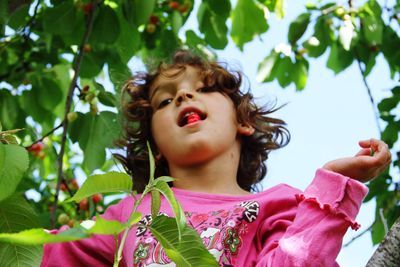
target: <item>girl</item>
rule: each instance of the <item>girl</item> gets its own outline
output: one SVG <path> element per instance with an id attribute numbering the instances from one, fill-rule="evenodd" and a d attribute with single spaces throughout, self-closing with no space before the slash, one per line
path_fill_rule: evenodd
<path id="1" fill-rule="evenodd" d="M 171 64 L 163 64 L 152 74 L 139 74 L 127 83 L 124 90 L 130 96 L 124 107 L 126 136 L 120 144 L 126 147 L 127 155 L 118 157 L 134 179 L 135 190 L 142 192 L 148 180 L 149 166 L 146 142 L 149 141 L 156 156 L 156 176 L 169 175 L 176 179 L 171 186 L 177 199 L 185 211 L 188 224 L 198 232 L 205 246 L 222 266 L 337 266 L 336 258 L 340 250 L 343 236 L 349 226 L 353 229 L 360 227 L 354 220 L 367 190 L 361 182 L 367 182 L 384 170 L 390 162 L 391 158 L 387 145 L 381 141 L 374 139 L 359 142 L 361 149 L 355 156 L 331 161 L 316 171 L 314 179 L 304 192 L 283 184 L 256 194 L 250 193 L 256 184 L 262 180 L 266 173 L 265 161 L 270 151 L 284 146 L 288 143 L 290 136 L 282 121 L 268 116 L 277 109 L 259 108 L 254 104 L 252 94 L 240 92 L 241 77 L 240 73 L 231 73 L 216 63 L 205 61 L 187 51 L 177 51 Z M 42 266 L 112 266 L 115 250 L 115 243 L 112 236 L 95 236 L 87 240 L 45 246 L 45 253 Z M 158 242 L 146 228 L 139 227 L 129 232 L 123 253 L 122 266 L 176 266 L 166 255 Z M 109 208 L 103 216 L 107 219 L 115 219 L 126 222 L 135 201 L 128 196 L 118 204 Z M 148 224 L 152 222 L 149 197 L 145 197 L 138 209 L 143 215 L 142 224 Z M 168 203 L 162 198 L 160 212 L 173 216 Z"/>

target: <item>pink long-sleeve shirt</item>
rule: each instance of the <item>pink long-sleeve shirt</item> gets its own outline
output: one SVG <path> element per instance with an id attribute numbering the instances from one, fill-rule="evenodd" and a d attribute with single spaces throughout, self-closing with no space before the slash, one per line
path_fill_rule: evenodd
<path id="1" fill-rule="evenodd" d="M 172 188 L 176 198 L 181 204 L 185 212 L 188 224 L 198 232 L 206 247 L 222 266 L 246 267 L 251 266 L 286 266 L 338 266 L 335 260 L 340 250 L 343 237 L 349 226 L 354 229 L 360 227 L 354 220 L 363 199 L 367 192 L 366 186 L 354 180 L 336 173 L 319 168 L 312 182 L 304 192 L 284 184 L 276 186 L 260 193 L 239 196 L 221 195 L 194 192 Z M 59 266 L 112 266 L 115 250 L 115 242 L 113 236 L 96 235 L 89 239 L 65 243 L 45 245 L 42 267 Z M 176 266 L 166 255 L 159 243 L 145 227 L 134 228 L 129 232 L 123 252 L 123 259 L 120 266 Z M 102 217 L 126 222 L 132 210 L 134 201 L 132 197 L 128 197 L 108 209 Z M 137 210 L 143 214 L 142 223 L 147 224 L 151 223 L 151 196 L 146 196 Z M 162 199 L 160 212 L 172 216 L 172 211 L 166 200 Z"/>

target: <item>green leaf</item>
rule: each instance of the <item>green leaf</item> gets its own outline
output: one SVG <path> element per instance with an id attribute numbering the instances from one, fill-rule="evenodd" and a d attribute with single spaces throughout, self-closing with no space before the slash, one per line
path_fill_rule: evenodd
<path id="1" fill-rule="evenodd" d="M 284 88 L 288 86 L 293 80 L 293 75 L 292 77 L 294 65 L 290 58 L 291 57 L 285 56 L 283 58 L 279 58 L 279 59 L 276 64 L 277 64 L 276 69 L 276 77 L 280 86 Z"/>
<path id="2" fill-rule="evenodd" d="M 383 23 L 381 19 L 377 18 L 374 16 L 364 14 L 361 18 L 363 27 L 362 29 L 365 37 L 368 43 L 372 46 L 378 45 L 382 44 L 383 28 Z"/>
<path id="3" fill-rule="evenodd" d="M 383 139 L 391 149 L 398 139 L 398 137 L 400 129 L 400 121 L 395 121 L 393 122 L 389 122 L 386 127 L 381 134 L 382 141 Z"/>
<path id="4" fill-rule="evenodd" d="M 24 5 L 20 5 L 9 17 L 9 19 L 7 25 L 13 29 L 16 30 L 25 26 L 27 22 L 29 15 L 29 10 L 30 4 L 22 4 Z"/>
<path id="5" fill-rule="evenodd" d="M 372 226 L 371 233 L 372 242 L 374 245 L 378 244 L 382 241 L 385 236 L 385 231 L 384 226 L 381 219 L 379 212 L 380 207 L 376 207 L 375 217 L 375 221 Z"/>
<path id="6" fill-rule="evenodd" d="M 229 17 L 231 9 L 231 4 L 229 0 L 217 0 L 219 1 L 211 0 L 205 0 L 204 2 L 206 3 L 213 12 L 213 13 L 217 14 L 225 19 Z"/>
<path id="7" fill-rule="evenodd" d="M 80 76 L 84 78 L 90 78 L 94 77 L 98 74 L 99 74 L 103 67 L 104 62 L 104 58 L 102 60 L 98 54 L 94 52 L 89 52 L 91 53 L 85 53 L 83 56 L 81 67 L 81 71 Z"/>
<path id="8" fill-rule="evenodd" d="M 13 194 L 17 186 L 21 180 L 25 171 L 27 170 L 29 163 L 28 154 L 24 147 L 12 144 L 6 145 L 0 143 L 0 201 L 4 199 Z"/>
<path id="9" fill-rule="evenodd" d="M 116 107 L 117 101 L 115 96 L 113 93 L 106 91 L 103 85 L 94 81 L 93 83 L 95 87 L 98 91 L 99 92 L 97 96 L 99 100 L 99 102 L 106 106 L 112 107 Z"/>
<path id="10" fill-rule="evenodd" d="M 88 233 L 91 234 L 112 235 L 117 235 L 123 231 L 127 227 L 126 224 L 124 224 L 116 220 L 106 220 L 101 217 L 102 216 L 96 215 L 96 220 L 94 226 L 87 230 Z"/>
<path id="11" fill-rule="evenodd" d="M 76 10 L 73 1 L 64 1 L 59 4 L 54 6 L 55 7 L 45 9 L 43 13 L 43 27 L 46 32 L 60 35 L 67 34 L 71 33 L 74 29 L 74 24 L 76 17 Z"/>
<path id="12" fill-rule="evenodd" d="M 18 115 L 21 112 L 18 103 L 18 99 L 14 96 L 7 90 L 0 90 L 0 120 L 2 123 L 5 129 L 11 129 L 15 128 Z"/>
<path id="13" fill-rule="evenodd" d="M 120 128 L 116 114 L 108 111 L 104 111 L 99 114 L 94 115 L 90 113 L 83 114 L 78 112 L 78 119 L 71 123 L 70 132 L 71 138 L 74 142 L 78 141 L 80 147 L 84 153 L 84 160 L 83 165 L 90 171 L 100 167 L 104 164 L 106 155 L 105 150 L 106 148 L 111 146 L 114 140 L 119 136 Z"/>
<path id="14" fill-rule="evenodd" d="M 162 215 L 154 218 L 153 221 L 149 227 L 150 231 L 161 244 L 169 258 L 176 263 L 177 266 L 184 267 L 194 266 L 201 267 L 219 266 L 214 257 L 204 247 L 203 243 L 197 232 L 188 226 L 186 224 L 182 231 L 182 239 L 179 241 L 178 234 L 178 229 L 174 218 L 170 218 Z"/>
<path id="15" fill-rule="evenodd" d="M 178 35 L 179 31 L 183 24 L 183 18 L 181 13 L 177 11 L 174 11 L 172 14 L 172 20 L 171 18 L 172 28 L 173 32 L 177 35 Z"/>
<path id="16" fill-rule="evenodd" d="M 307 61 L 304 59 L 298 59 L 294 65 L 293 68 L 293 74 L 292 72 L 293 78 L 293 82 L 295 83 L 297 92 L 298 91 L 300 91 L 305 88 L 307 82 L 308 74 L 308 69 L 309 65 Z"/>
<path id="17" fill-rule="evenodd" d="M 111 7 L 107 6 L 102 6 L 99 8 L 99 12 L 94 22 L 93 29 L 92 33 L 90 37 L 90 43 L 96 43 L 113 44 L 117 40 L 119 36 L 121 31 L 118 17 L 115 11 Z M 146 2 L 148 1 L 143 1 Z"/>
<path id="18" fill-rule="evenodd" d="M 275 6 L 274 10 L 276 15 L 278 19 L 282 19 L 285 15 L 284 0 L 276 0 L 275 2 Z"/>
<path id="19" fill-rule="evenodd" d="M 382 100 L 381 101 L 378 105 L 378 108 L 381 113 L 384 112 L 389 112 L 397 106 L 400 102 L 400 96 L 391 96 L 393 97 L 386 98 Z"/>
<path id="20" fill-rule="evenodd" d="M 328 19 L 324 16 L 320 16 L 315 24 L 314 29 L 314 35 L 309 39 L 303 43 L 304 48 L 307 50 L 307 54 L 311 57 L 318 57 L 323 54 L 334 38 L 334 34 L 331 27 Z"/>
<path id="21" fill-rule="evenodd" d="M 151 209 L 152 217 L 155 218 L 157 216 L 160 209 L 161 201 L 160 196 L 160 192 L 158 191 L 153 190 L 152 192 L 151 190 Z"/>
<path id="22" fill-rule="evenodd" d="M 258 67 L 257 78 L 256 78 L 258 82 L 267 82 L 272 81 L 275 77 L 274 78 L 274 73 L 273 71 L 276 63 L 279 59 L 279 54 L 273 51 L 272 51 L 270 55 L 269 55 L 260 63 Z"/>
<path id="23" fill-rule="evenodd" d="M 81 187 L 72 198 L 68 199 L 67 202 L 73 201 L 78 202 L 88 197 L 97 193 L 118 192 L 125 192 L 129 193 L 132 189 L 132 179 L 128 174 L 124 173 L 112 172 L 107 173 L 99 175 L 93 175 L 87 178 Z"/>
<path id="24" fill-rule="evenodd" d="M 123 14 L 127 21 L 137 28 L 139 26 L 147 23 L 150 17 L 154 10 L 156 1 L 154 0 L 149 0 L 145 1 L 139 0 L 123 0 L 122 3 L 122 8 Z"/>
<path id="25" fill-rule="evenodd" d="M 43 75 L 39 81 L 39 83 L 40 84 L 34 85 L 39 87 L 35 88 L 32 88 L 38 90 L 38 94 L 41 106 L 47 110 L 49 111 L 53 111 L 56 106 L 63 100 L 63 93 L 57 82 Z"/>
<path id="26" fill-rule="evenodd" d="M 238 0 L 235 8 L 231 16 L 232 22 L 232 26 L 231 35 L 232 39 L 237 46 L 242 50 L 245 43 L 253 40 L 254 36 L 266 32 L 268 29 L 268 25 L 266 19 L 264 15 L 264 11 L 252 0 Z"/>
<path id="27" fill-rule="evenodd" d="M 149 183 L 152 184 L 154 180 L 155 166 L 154 157 L 152 152 L 151 149 L 149 142 L 147 142 L 148 153 L 149 155 L 150 171 Z"/>
<path id="28" fill-rule="evenodd" d="M 138 29 L 131 24 L 129 24 L 121 13 L 121 9 L 117 9 L 117 13 L 121 30 L 121 32 L 114 46 L 120 56 L 121 60 L 126 65 L 133 56 L 134 56 L 135 52 L 139 50 L 141 44 L 141 40 L 140 35 Z"/>
<path id="29" fill-rule="evenodd" d="M 15 244 L 30 245 L 39 245 L 49 243 L 53 243 L 73 241 L 84 239 L 89 237 L 85 228 L 73 228 L 62 232 L 56 235 L 48 233 L 45 229 L 39 228 L 35 228 L 33 229 L 25 230 L 18 233 L 9 234 L 5 233 L 0 233 L 0 242 L 7 242 Z"/>
<path id="30" fill-rule="evenodd" d="M 205 41 L 212 47 L 218 49 L 223 49 L 228 44 L 227 33 L 228 29 L 226 25 L 226 19 L 214 13 L 213 12 L 206 3 L 202 3 L 199 8 L 197 16 L 199 23 L 199 29 L 205 36 Z"/>
<path id="31" fill-rule="evenodd" d="M 181 236 L 184 226 L 185 228 L 186 222 L 186 218 L 183 210 L 181 206 L 177 200 L 175 198 L 173 192 L 169 186 L 165 181 L 158 179 L 156 179 L 153 187 L 154 189 L 159 191 L 166 198 L 170 205 L 175 215 L 176 222 L 178 229 L 179 237 Z"/>
<path id="32" fill-rule="evenodd" d="M 141 220 L 142 216 L 142 214 L 138 212 L 133 212 L 130 216 L 130 217 L 127 224 L 128 226 L 129 227 L 130 227 L 135 224 L 139 222 Z"/>
<path id="33" fill-rule="evenodd" d="M 333 70 L 335 74 L 337 74 L 345 69 L 350 66 L 354 59 L 351 53 L 347 51 L 340 45 L 336 42 L 331 47 L 331 49 L 329 57 L 327 63 L 327 67 Z"/>
<path id="34" fill-rule="evenodd" d="M 7 244 L 3 243 L 3 235 L 11 235 L 16 232 L 22 231 L 29 228 L 35 227 L 39 227 L 38 219 L 31 207 L 22 196 L 14 195 L 0 202 L 0 266 L 39 266 L 42 258 L 43 250 L 41 246 L 25 246 L 18 244 Z"/>
<path id="35" fill-rule="evenodd" d="M 302 37 L 308 26 L 310 21 L 310 18 L 311 14 L 309 13 L 302 13 L 291 23 L 289 27 L 288 38 L 289 43 L 293 45 Z"/>

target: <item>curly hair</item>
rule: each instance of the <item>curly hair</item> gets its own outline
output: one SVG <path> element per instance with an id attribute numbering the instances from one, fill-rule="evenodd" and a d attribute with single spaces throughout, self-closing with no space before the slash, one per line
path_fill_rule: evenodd
<path id="1" fill-rule="evenodd" d="M 242 81 L 242 75 L 239 71 L 231 72 L 217 62 L 210 62 L 186 50 L 179 50 L 172 56 L 172 62 L 168 64 L 162 63 L 152 72 L 139 72 L 126 82 L 123 88 L 122 95 L 123 125 L 123 137 L 117 141 L 117 145 L 126 151 L 126 155 L 114 154 L 134 180 L 134 190 L 142 192 L 149 180 L 150 166 L 147 145 L 148 141 L 154 154 L 158 151 L 151 133 L 151 121 L 153 112 L 149 99 L 149 91 L 154 81 L 161 75 L 167 75 L 166 70 L 179 69 L 172 75 L 177 75 L 185 70 L 186 66 L 191 66 L 197 68 L 204 85 L 213 90 L 218 91 L 230 97 L 236 109 L 238 122 L 254 127 L 255 132 L 250 136 L 242 136 L 240 160 L 237 175 L 237 181 L 240 187 L 247 191 L 256 190 L 256 184 L 262 180 L 267 172 L 266 160 L 271 151 L 287 145 L 290 139 L 290 132 L 283 126 L 287 124 L 281 119 L 269 117 L 269 115 L 282 107 L 275 108 L 276 102 L 270 107 L 265 106 L 259 107 L 255 104 L 253 96 L 249 91 L 243 93 L 240 89 Z M 169 175 L 168 162 L 164 159 L 156 159 L 155 177 Z"/>

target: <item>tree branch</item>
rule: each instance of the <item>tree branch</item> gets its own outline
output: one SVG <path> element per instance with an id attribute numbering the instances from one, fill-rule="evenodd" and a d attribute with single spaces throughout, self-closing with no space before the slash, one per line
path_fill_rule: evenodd
<path id="1" fill-rule="evenodd" d="M 30 145 L 27 147 L 25 148 L 28 148 L 32 146 L 32 145 L 43 141 L 44 139 L 45 138 L 52 134 L 58 129 L 62 127 L 63 123 L 60 123 L 60 124 L 51 130 L 40 138 L 36 140 Z"/>
<path id="2" fill-rule="evenodd" d="M 367 81 L 365 76 L 365 72 L 362 67 L 361 65 L 361 61 L 357 58 L 357 61 L 359 69 L 362 75 L 363 82 L 367 90 L 373 109 L 375 116 L 376 124 L 380 134 L 381 132 L 382 134 L 382 130 L 379 123 L 380 115 L 379 117 L 379 112 L 376 111 L 376 107 L 374 99 L 371 92 L 371 89 Z"/>
<path id="3" fill-rule="evenodd" d="M 380 244 L 368 262 L 366 267 L 397 267 L 400 261 L 400 216 L 393 225 L 389 232 L 384 239 Z"/>
<path id="4" fill-rule="evenodd" d="M 355 236 L 349 241 L 342 246 L 344 248 L 348 246 L 353 242 L 362 236 L 366 233 L 368 232 L 372 229 L 372 225 L 369 226 L 369 227 L 361 232 L 357 235 Z"/>
<path id="5" fill-rule="evenodd" d="M 84 47 L 88 42 L 93 26 L 94 21 L 95 13 L 97 9 L 97 0 L 93 0 L 93 8 L 91 12 L 88 17 L 87 25 L 86 30 L 82 39 L 79 50 L 75 57 L 73 62 L 74 66 L 73 67 L 74 75 L 70 84 L 66 101 L 65 112 L 63 122 L 62 124 L 63 130 L 60 151 L 57 159 L 58 165 L 57 185 L 56 190 L 51 217 L 51 224 L 53 228 L 55 226 L 57 205 L 58 205 L 58 199 L 60 188 L 61 183 L 63 179 L 63 159 L 66 141 L 67 137 L 68 121 L 67 116 L 70 111 L 74 91 L 76 87 L 77 80 L 79 76 L 81 64 L 83 57 L 84 51 Z"/>

